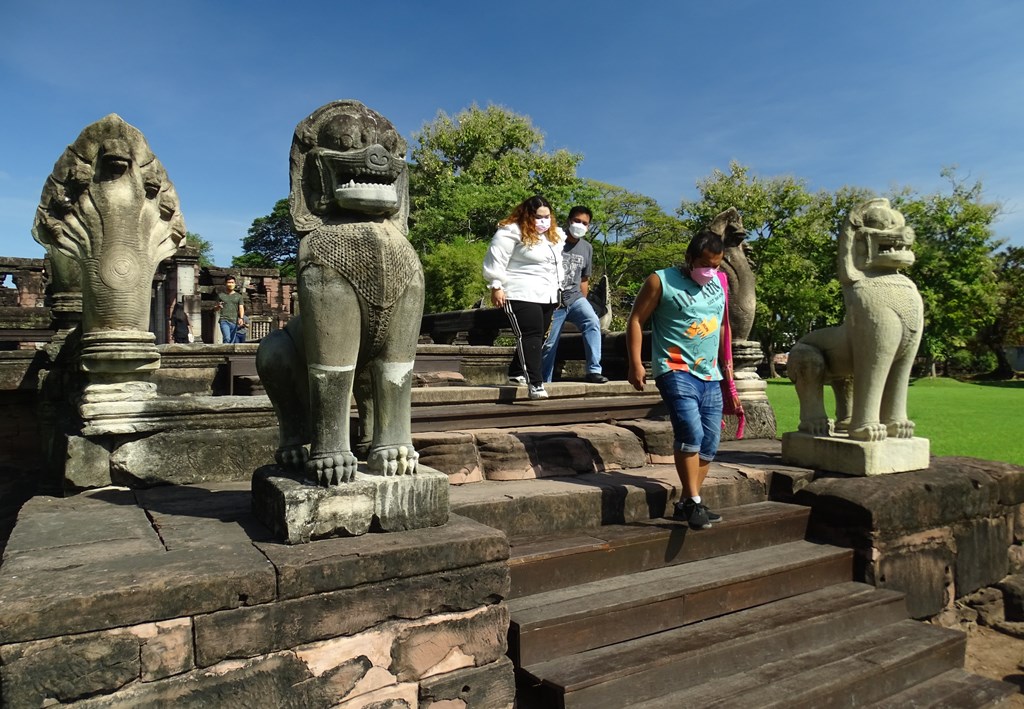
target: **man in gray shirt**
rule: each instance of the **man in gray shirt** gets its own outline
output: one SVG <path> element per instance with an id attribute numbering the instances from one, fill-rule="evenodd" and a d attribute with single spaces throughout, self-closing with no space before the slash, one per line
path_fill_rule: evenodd
<path id="1" fill-rule="evenodd" d="M 561 301 L 553 314 L 549 330 L 542 351 L 542 370 L 545 383 L 552 381 L 560 333 L 567 318 L 582 333 L 586 355 L 586 382 L 601 384 L 609 381 L 602 373 L 601 363 L 601 332 L 599 319 L 587 298 L 592 264 L 593 248 L 583 237 L 589 228 L 592 218 L 591 210 L 583 206 L 576 206 L 570 211 L 566 239 L 562 255 L 564 277 L 562 282 Z"/>

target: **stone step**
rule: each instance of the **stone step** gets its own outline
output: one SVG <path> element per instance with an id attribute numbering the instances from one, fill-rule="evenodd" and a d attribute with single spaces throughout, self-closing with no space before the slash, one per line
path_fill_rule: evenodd
<path id="1" fill-rule="evenodd" d="M 903 620 L 840 639 L 831 644 L 805 652 L 796 648 L 745 672 L 714 678 L 690 689 L 671 693 L 643 702 L 630 702 L 634 709 L 676 709 L 681 706 L 719 707 L 733 709 L 738 707 L 781 708 L 860 707 L 896 694 L 948 671 L 962 666 L 966 641 L 964 633 L 911 620 Z"/>
<path id="2" fill-rule="evenodd" d="M 451 511 L 501 530 L 514 539 L 527 535 L 540 536 L 576 530 L 590 530 L 604 525 L 629 524 L 662 518 L 669 513 L 672 503 L 679 498 L 680 484 L 673 465 L 651 465 L 624 471 L 612 471 L 528 480 L 484 481 L 450 487 Z M 724 478 L 721 470 L 714 468 L 702 487 L 702 497 L 713 510 L 766 501 L 767 491 L 764 481 L 736 473 Z"/>
<path id="3" fill-rule="evenodd" d="M 724 520 L 708 530 L 691 531 L 685 523 L 664 519 L 642 521 L 629 525 L 607 525 L 596 529 L 552 535 L 511 538 L 510 558 L 511 588 L 510 597 L 514 598 L 661 567 L 711 558 L 803 539 L 810 510 L 806 507 L 770 502 L 759 502 L 736 507 L 718 509 Z"/>
<path id="4" fill-rule="evenodd" d="M 799 541 L 762 548 L 587 583 L 510 600 L 509 656 L 520 667 L 647 635 L 851 580 L 853 558 L 851 550 Z"/>
<path id="5" fill-rule="evenodd" d="M 1010 706 L 1002 701 L 1012 696 L 1019 696 L 1020 690 L 1016 685 L 971 674 L 961 669 L 950 670 L 892 696 L 870 705 L 874 709 L 905 709 L 909 707 L 916 709 L 979 709 L 998 706 Z"/>
<path id="6" fill-rule="evenodd" d="M 792 652 L 795 647 L 805 651 L 830 643 L 834 638 L 852 635 L 906 618 L 902 594 L 854 582 L 846 582 L 684 627 L 524 667 L 520 674 L 520 684 L 535 697 L 533 704 L 539 707 L 613 709 L 685 689 L 709 679 L 748 670 Z"/>

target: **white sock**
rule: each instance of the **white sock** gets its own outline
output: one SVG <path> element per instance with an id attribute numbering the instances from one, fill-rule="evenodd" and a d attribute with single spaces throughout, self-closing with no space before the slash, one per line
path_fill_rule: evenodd
<path id="1" fill-rule="evenodd" d="M 701 502 L 701 495 L 697 495 L 690 498 L 695 504 L 700 504 Z"/>

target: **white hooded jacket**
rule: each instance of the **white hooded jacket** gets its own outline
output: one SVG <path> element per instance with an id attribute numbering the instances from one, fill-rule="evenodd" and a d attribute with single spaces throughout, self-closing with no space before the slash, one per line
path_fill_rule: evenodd
<path id="1" fill-rule="evenodd" d="M 530 247 L 523 244 L 519 227 L 515 224 L 508 224 L 500 227 L 493 237 L 483 263 L 483 274 L 492 289 L 501 286 L 507 299 L 538 303 L 556 303 L 561 282 L 562 266 L 562 252 L 566 236 L 558 227 L 554 227 L 559 238 L 557 243 L 552 243 L 542 234 L 540 242 Z"/>

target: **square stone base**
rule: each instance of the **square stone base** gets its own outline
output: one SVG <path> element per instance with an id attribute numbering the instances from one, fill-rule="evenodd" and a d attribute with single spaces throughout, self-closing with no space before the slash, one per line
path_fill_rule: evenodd
<path id="1" fill-rule="evenodd" d="M 324 487 L 287 473 L 278 465 L 260 467 L 252 477 L 252 504 L 254 515 L 287 544 L 298 544 L 329 537 L 358 536 L 370 532 L 392 532 L 444 525 L 449 520 L 449 482 L 447 474 L 419 465 L 415 475 L 385 477 L 358 472 L 354 481 L 336 486 Z"/>
<path id="2" fill-rule="evenodd" d="M 802 467 L 861 476 L 869 476 L 926 469 L 930 462 L 930 448 L 928 439 L 915 437 L 910 439 L 889 439 L 873 442 L 865 442 L 849 439 L 844 433 L 831 436 L 814 436 L 799 432 L 789 432 L 782 435 L 782 458 L 785 463 Z"/>

